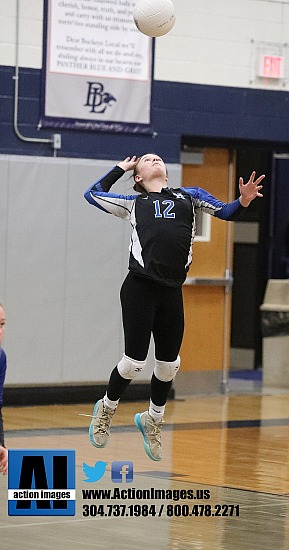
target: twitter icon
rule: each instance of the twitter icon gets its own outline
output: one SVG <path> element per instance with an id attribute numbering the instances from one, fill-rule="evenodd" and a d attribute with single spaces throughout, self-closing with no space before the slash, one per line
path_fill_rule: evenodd
<path id="1" fill-rule="evenodd" d="M 89 482 L 95 482 L 101 479 L 105 473 L 106 467 L 108 463 L 103 461 L 97 461 L 94 466 L 89 466 L 88 464 L 84 463 L 83 464 L 83 471 L 87 478 L 82 481 Z"/>

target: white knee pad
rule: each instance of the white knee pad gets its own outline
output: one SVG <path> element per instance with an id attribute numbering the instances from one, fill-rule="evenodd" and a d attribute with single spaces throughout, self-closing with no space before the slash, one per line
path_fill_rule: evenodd
<path id="1" fill-rule="evenodd" d="M 145 366 L 147 361 L 146 360 L 142 361 L 138 361 L 133 359 L 129 357 L 124 354 L 120 362 L 118 363 L 117 368 L 119 373 L 123 378 L 128 379 L 133 379 L 139 375 L 142 371 Z"/>
<path id="2" fill-rule="evenodd" d="M 166 362 L 155 359 L 155 364 L 154 373 L 156 377 L 157 378 L 161 381 L 166 382 L 173 380 L 177 373 L 180 367 L 180 356 L 178 356 L 176 360 L 172 362 Z"/>

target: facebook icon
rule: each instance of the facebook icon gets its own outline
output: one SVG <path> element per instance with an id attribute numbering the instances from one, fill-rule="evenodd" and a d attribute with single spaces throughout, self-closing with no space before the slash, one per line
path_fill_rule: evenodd
<path id="1" fill-rule="evenodd" d="M 133 480 L 133 463 L 130 461 L 122 462 L 124 461 L 114 461 L 112 462 L 111 471 L 111 478 L 113 482 L 118 483 L 124 483 L 122 482 L 131 483 Z"/>

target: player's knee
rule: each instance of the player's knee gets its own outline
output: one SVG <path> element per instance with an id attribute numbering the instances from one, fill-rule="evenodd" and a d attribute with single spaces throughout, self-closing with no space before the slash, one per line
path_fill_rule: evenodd
<path id="1" fill-rule="evenodd" d="M 174 379 L 180 367 L 180 356 L 178 356 L 176 360 L 172 362 L 170 362 L 160 361 L 156 359 L 155 362 L 154 374 L 159 380 L 164 382 L 168 382 Z"/>
<path id="2" fill-rule="evenodd" d="M 133 379 L 139 375 L 141 373 L 145 366 L 147 361 L 146 360 L 142 361 L 140 361 L 133 359 L 129 357 L 124 354 L 120 362 L 118 363 L 117 368 L 119 373 L 123 378 L 128 379 Z"/>

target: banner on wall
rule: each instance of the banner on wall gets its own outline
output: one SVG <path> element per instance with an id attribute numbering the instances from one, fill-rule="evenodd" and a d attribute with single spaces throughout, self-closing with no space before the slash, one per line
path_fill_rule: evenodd
<path id="1" fill-rule="evenodd" d="M 43 87 L 40 125 L 46 127 L 117 132 L 151 133 L 151 103 L 153 76 L 153 40 L 139 32 L 134 23 L 132 13 L 135 0 L 44 0 Z"/>

